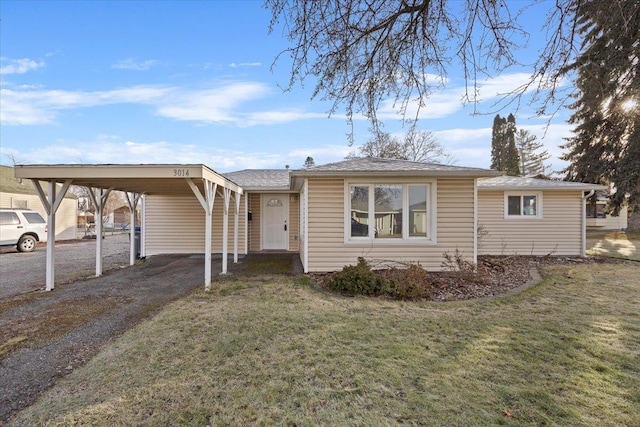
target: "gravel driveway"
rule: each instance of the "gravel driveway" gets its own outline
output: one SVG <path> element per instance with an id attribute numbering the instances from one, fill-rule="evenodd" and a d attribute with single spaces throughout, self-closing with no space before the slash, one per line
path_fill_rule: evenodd
<path id="1" fill-rule="evenodd" d="M 57 380 L 82 365 L 113 339 L 141 321 L 155 314 L 167 304 L 203 286 L 204 280 L 203 255 L 157 255 L 137 262 L 134 267 L 119 268 L 106 271 L 102 277 L 56 285 L 52 292 L 41 291 L 16 293 L 17 289 L 25 290 L 42 287 L 44 272 L 23 281 L 21 287 L 11 286 L 12 294 L 0 297 L 0 425 L 6 423 L 15 412 L 33 403 L 42 392 L 54 385 Z M 57 255 L 58 277 L 73 276 L 73 267 L 93 269 L 93 246 L 82 242 L 76 245 L 60 245 L 61 250 Z M 117 243 L 118 237 L 112 240 L 115 253 L 108 257 L 112 265 L 122 265 L 122 260 L 128 260 L 128 254 L 118 254 L 118 247 L 126 247 L 126 243 Z M 2 261 L 4 269 L 10 270 L 10 265 L 29 265 L 26 258 L 16 259 L 24 254 L 0 254 L 1 259 L 11 259 L 11 263 Z M 214 273 L 220 271 L 220 258 L 212 262 L 214 286 L 217 279 Z M 237 271 L 242 265 L 229 263 L 229 272 Z M 77 260 L 66 258 L 67 251 L 77 254 Z M 31 259 L 37 259 L 42 251 L 38 251 Z"/>
<path id="2" fill-rule="evenodd" d="M 41 243 L 33 253 L 20 253 L 14 248 L 3 248 L 0 254 L 0 298 L 45 288 L 46 247 Z M 83 278 L 95 276 L 95 262 L 96 240 L 81 240 L 69 242 L 57 242 L 55 249 L 55 281 L 56 285 Z M 103 241 L 103 272 L 122 266 L 129 265 L 129 234 L 123 234 L 106 235 Z"/>

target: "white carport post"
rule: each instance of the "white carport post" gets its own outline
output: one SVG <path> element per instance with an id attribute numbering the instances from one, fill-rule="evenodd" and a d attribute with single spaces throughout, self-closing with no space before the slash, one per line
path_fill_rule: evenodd
<path id="1" fill-rule="evenodd" d="M 103 274 L 102 239 L 103 221 L 102 223 L 104 205 L 106 204 L 108 197 L 113 188 L 112 187 L 105 190 L 101 188 L 96 189 L 92 188 L 88 188 L 88 192 L 93 203 L 96 208 L 95 221 L 96 219 L 96 277 L 100 277 Z"/>
<path id="2" fill-rule="evenodd" d="M 47 234 L 46 257 L 46 291 L 50 291 L 54 289 L 55 273 L 55 256 L 54 252 L 55 244 L 55 214 L 67 191 L 72 181 L 71 179 L 65 180 L 59 193 L 56 194 L 56 181 L 49 181 L 48 190 L 48 194 L 45 194 L 38 180 L 32 179 L 32 182 L 37 191 L 47 214 Z"/>
<path id="3" fill-rule="evenodd" d="M 238 239 L 239 219 L 239 215 L 240 203 L 241 195 L 237 193 L 234 193 L 235 206 L 234 225 L 234 263 L 237 264 L 238 262 Z"/>
<path id="4" fill-rule="evenodd" d="M 211 287 L 211 251 L 212 229 L 212 214 L 217 187 L 218 185 L 208 180 L 204 180 L 205 197 L 203 197 L 199 190 L 190 178 L 185 178 L 191 189 L 205 211 L 205 290 L 209 291 Z"/>
<path id="5" fill-rule="evenodd" d="M 135 213 L 139 199 L 140 201 L 141 193 L 131 193 L 127 192 L 126 195 L 128 205 L 130 209 L 130 265 L 134 266 L 136 257 L 135 242 Z"/>
<path id="6" fill-rule="evenodd" d="M 222 270 L 221 274 L 227 274 L 228 259 L 228 231 L 229 213 L 229 209 L 231 193 L 231 189 L 225 187 L 223 190 L 224 200 L 223 228 L 222 255 Z"/>
<path id="7" fill-rule="evenodd" d="M 145 244 L 146 238 L 146 198 L 143 192 L 141 199 L 141 221 L 140 228 L 141 226 L 140 247 L 140 254 L 141 258 L 146 258 L 146 248 Z"/>

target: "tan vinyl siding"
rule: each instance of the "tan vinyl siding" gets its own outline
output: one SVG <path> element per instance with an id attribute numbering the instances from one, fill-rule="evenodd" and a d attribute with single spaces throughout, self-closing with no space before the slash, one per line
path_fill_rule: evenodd
<path id="1" fill-rule="evenodd" d="M 205 215 L 204 210 L 195 196 L 156 196 L 151 195 L 146 196 L 145 223 L 146 230 L 145 237 L 145 248 L 147 256 L 163 253 L 204 253 L 205 225 Z M 218 194 L 215 198 L 212 219 L 212 253 L 222 253 L 223 219 L 224 200 Z M 244 253 L 245 241 L 245 234 L 244 220 L 246 216 L 244 204 L 241 198 L 239 217 L 238 238 L 238 253 Z M 228 253 L 233 254 L 235 202 L 232 197 L 229 208 L 228 245 Z"/>
<path id="2" fill-rule="evenodd" d="M 478 254 L 506 255 L 581 255 L 582 200 L 580 191 L 547 191 L 542 193 L 542 219 L 505 219 L 504 212 L 504 191 L 478 191 L 478 225 L 483 229 L 478 241 Z"/>
<path id="3" fill-rule="evenodd" d="M 61 203 L 56 213 L 56 227 L 55 225 L 56 240 L 72 240 L 78 238 L 77 225 L 77 200 L 72 198 L 64 198 Z M 47 213 L 42 204 L 38 195 L 10 193 L 0 192 L 0 207 L 5 208 L 23 207 L 26 203 L 26 208 L 40 213 L 45 220 L 47 220 Z"/>
<path id="4" fill-rule="evenodd" d="M 474 180 L 470 178 L 462 179 L 437 179 L 437 244 L 414 243 L 382 244 L 375 242 L 371 245 L 358 245 L 346 244 L 344 240 L 344 210 L 345 206 L 344 193 L 344 179 L 323 180 L 310 178 L 308 186 L 308 213 L 309 217 L 308 232 L 308 272 L 336 271 L 342 269 L 345 265 L 354 264 L 360 255 L 370 260 L 391 260 L 403 262 L 418 262 L 427 269 L 433 271 L 440 270 L 444 252 L 454 252 L 457 248 L 469 259 L 473 259 L 474 204 Z M 399 178 L 394 182 L 401 183 L 408 181 Z M 412 183 L 421 182 L 414 179 Z"/>
<path id="5" fill-rule="evenodd" d="M 259 193 L 248 193 L 249 206 L 248 208 L 252 215 L 252 220 L 249 224 L 249 251 L 257 252 L 261 250 L 261 238 L 260 221 L 261 201 L 261 197 Z"/>
<path id="6" fill-rule="evenodd" d="M 292 193 L 289 197 L 289 251 L 299 252 L 300 215 L 299 211 L 300 205 L 300 196 L 296 193 Z"/>

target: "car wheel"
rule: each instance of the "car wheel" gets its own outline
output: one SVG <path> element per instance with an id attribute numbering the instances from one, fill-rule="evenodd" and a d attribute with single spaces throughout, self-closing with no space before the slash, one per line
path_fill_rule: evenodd
<path id="1" fill-rule="evenodd" d="M 17 244 L 17 250 L 20 252 L 33 252 L 36 247 L 36 240 L 33 236 L 27 235 L 23 235 L 20 239 Z"/>

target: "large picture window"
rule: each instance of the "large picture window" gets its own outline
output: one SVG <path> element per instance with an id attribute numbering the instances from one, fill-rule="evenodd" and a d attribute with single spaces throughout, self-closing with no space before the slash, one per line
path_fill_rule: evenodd
<path id="1" fill-rule="evenodd" d="M 349 216 L 345 229 L 346 240 L 354 242 L 373 239 L 376 241 L 429 240 L 433 239 L 433 231 L 435 216 L 430 201 L 432 183 L 409 184 L 397 183 L 352 183 L 347 186 L 349 195 L 347 199 Z"/>
<path id="2" fill-rule="evenodd" d="M 540 193 L 505 193 L 505 218 L 542 218 L 542 197 Z"/>

